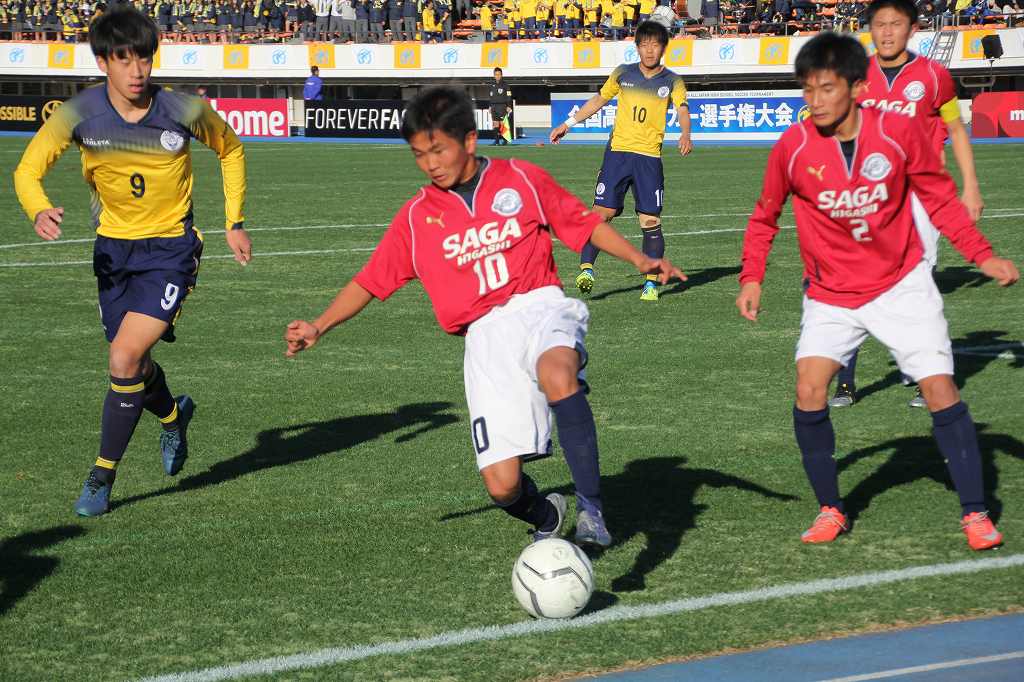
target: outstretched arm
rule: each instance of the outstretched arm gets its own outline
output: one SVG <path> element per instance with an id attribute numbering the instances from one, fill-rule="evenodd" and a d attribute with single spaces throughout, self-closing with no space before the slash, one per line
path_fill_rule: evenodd
<path id="1" fill-rule="evenodd" d="M 324 312 L 311 323 L 304 320 L 294 320 L 287 326 L 285 336 L 287 344 L 286 356 L 291 357 L 315 345 L 322 336 L 338 325 L 354 317 L 372 301 L 373 296 L 353 279 L 342 289 Z"/>
<path id="2" fill-rule="evenodd" d="M 610 101 L 598 93 L 592 97 L 572 116 L 567 121 L 560 124 L 553 129 L 549 135 L 549 139 L 552 144 L 558 144 L 562 137 L 567 134 L 571 126 L 578 122 L 588 118 L 599 110 Z"/>
<path id="3" fill-rule="evenodd" d="M 634 266 L 640 273 L 657 275 L 661 284 L 665 284 L 674 277 L 682 281 L 687 281 L 687 276 L 667 259 L 653 259 L 640 252 L 609 224 L 602 222 L 594 229 L 589 241 L 600 250 Z"/>

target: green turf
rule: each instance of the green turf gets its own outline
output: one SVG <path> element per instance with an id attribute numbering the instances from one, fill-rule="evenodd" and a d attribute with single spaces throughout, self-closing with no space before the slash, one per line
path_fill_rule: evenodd
<path id="1" fill-rule="evenodd" d="M 283 330 L 290 319 L 315 316 L 368 256 L 385 223 L 422 180 L 402 146 L 248 144 L 250 228 L 333 225 L 319 230 L 253 230 L 256 261 L 247 268 L 210 257 L 228 253 L 221 234 L 209 234 L 199 286 L 186 305 L 175 344 L 157 348 L 173 391 L 193 394 L 199 408 L 190 433 L 192 456 L 178 480 L 162 475 L 155 419 L 144 417 L 118 475 L 113 514 L 80 520 L 70 510 L 96 452 L 107 361 L 89 265 L 0 267 L 0 501 L 0 680 L 119 679 L 199 668 L 276 655 L 418 637 L 526 618 L 511 595 L 510 569 L 526 538 L 523 526 L 489 507 L 473 461 L 461 381 L 461 340 L 442 334 L 417 283 L 332 333 L 317 349 L 294 360 L 284 359 Z M 973 558 L 957 526 L 958 507 L 923 411 L 912 411 L 885 350 L 869 341 L 859 367 L 863 402 L 836 415 L 842 488 L 858 517 L 855 532 L 828 547 L 803 547 L 797 538 L 816 512 L 792 435 L 793 351 L 800 315 L 800 267 L 793 230 L 781 232 L 770 263 L 762 320 L 755 326 L 739 318 L 733 305 L 742 231 L 667 237 L 668 255 L 692 276 L 689 287 L 669 286 L 657 305 L 638 302 L 639 278 L 603 255 L 590 308 L 591 398 L 599 429 L 608 521 L 619 542 L 595 562 L 599 606 L 641 604 L 813 579 Z M 554 676 L 903 623 L 1024 609 L 1024 569 L 1014 569 L 668 617 L 365 661 L 280 676 L 284 679 L 509 680 Z M 1020 408 L 1024 350 L 957 356 L 959 380 L 979 427 L 989 491 L 1012 554 L 1024 538 L 1024 415 Z M 689 159 L 667 156 L 666 233 L 742 228 L 758 193 L 767 149 L 697 149 Z M 1024 339 L 1022 292 L 981 280 L 945 245 L 940 276 L 955 346 L 996 346 Z M 975 149 L 988 213 L 981 226 L 1004 255 L 1024 261 L 1021 225 L 1024 203 L 1018 188 L 1020 146 L 983 146 Z M 567 146 L 497 150 L 542 164 L 580 196 L 589 198 L 602 148 Z M 65 239 L 88 239 L 88 199 L 75 153 L 68 153 L 46 180 L 50 196 L 67 208 Z M 212 231 L 222 227 L 222 199 L 215 157 L 205 150 L 195 152 L 197 224 Z M 0 248 L 0 264 L 90 261 L 91 243 Z M 9 189 L 0 195 L 0 245 L 37 241 Z M 530 466 L 545 489 L 567 489 L 567 468 L 557 457 Z M 9 178 L 26 140 L 0 138 L 0 164 Z M 575 272 L 574 256 L 562 247 L 555 252 L 567 285 Z M 308 250 L 337 250 L 324 254 L 259 256 Z M 635 240 L 635 223 L 615 223 Z"/>

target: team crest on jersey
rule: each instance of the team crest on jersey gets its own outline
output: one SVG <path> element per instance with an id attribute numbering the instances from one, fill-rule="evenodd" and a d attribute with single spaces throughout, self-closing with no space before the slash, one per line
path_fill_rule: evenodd
<path id="1" fill-rule="evenodd" d="M 913 81 L 904 88 L 903 94 L 909 101 L 916 102 L 921 100 L 925 95 L 925 87 L 923 83 L 919 81 Z"/>
<path id="2" fill-rule="evenodd" d="M 603 182 L 599 182 L 596 187 L 596 194 L 599 196 L 603 196 L 605 192 L 606 187 L 604 183 Z"/>
<path id="3" fill-rule="evenodd" d="M 668 86 L 663 86 L 658 89 L 657 94 L 659 98 L 664 98 L 668 97 L 670 90 Z"/>
<path id="4" fill-rule="evenodd" d="M 177 132 L 166 130 L 164 130 L 160 137 L 161 144 L 167 151 L 176 152 L 180 151 L 184 145 L 185 141 L 183 136 Z"/>
<path id="5" fill-rule="evenodd" d="M 504 188 L 496 194 L 492 203 L 492 211 L 505 217 L 510 217 L 515 215 L 522 209 L 522 200 L 519 194 L 516 190 L 509 188 Z"/>
<path id="6" fill-rule="evenodd" d="M 884 154 L 880 153 L 872 153 L 864 161 L 861 167 L 860 174 L 864 177 L 872 181 L 878 182 L 884 179 L 890 172 L 892 168 L 891 164 Z"/>

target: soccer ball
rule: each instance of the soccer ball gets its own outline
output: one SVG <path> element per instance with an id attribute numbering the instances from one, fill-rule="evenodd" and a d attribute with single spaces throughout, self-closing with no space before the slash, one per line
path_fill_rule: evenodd
<path id="1" fill-rule="evenodd" d="M 520 605 L 535 618 L 569 618 L 579 613 L 587 604 L 593 592 L 594 586 L 593 568 L 589 559 L 579 547 L 563 539 L 548 538 L 527 546 L 515 562 L 512 577 L 513 591 Z"/>

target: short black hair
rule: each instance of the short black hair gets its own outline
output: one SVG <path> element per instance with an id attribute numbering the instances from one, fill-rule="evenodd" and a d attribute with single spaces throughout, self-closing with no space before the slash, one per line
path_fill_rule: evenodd
<path id="1" fill-rule="evenodd" d="M 868 57 L 861 43 L 848 35 L 829 32 L 819 33 L 801 48 L 795 60 L 795 76 L 802 85 L 813 72 L 824 71 L 833 71 L 851 86 L 855 83 L 867 79 Z"/>
<path id="2" fill-rule="evenodd" d="M 319 68 L 317 65 L 313 65 L 312 67 L 311 65 L 311 74 L 316 75 L 319 73 Z"/>
<path id="3" fill-rule="evenodd" d="M 112 56 L 123 58 L 129 54 L 134 54 L 141 58 L 148 58 L 153 56 L 157 50 L 159 42 L 159 31 L 153 19 L 126 3 L 114 6 L 94 21 L 89 28 L 89 42 L 92 53 L 97 57 L 108 59 Z"/>
<path id="4" fill-rule="evenodd" d="M 865 21 L 869 26 L 878 11 L 885 8 L 890 8 L 907 16 L 910 22 L 911 28 L 917 24 L 919 13 L 917 6 L 910 0 L 873 0 L 868 6 L 865 13 Z"/>
<path id="5" fill-rule="evenodd" d="M 502 73 L 503 75 L 503 71 L 501 67 L 496 67 L 493 69 L 493 73 Z"/>
<path id="6" fill-rule="evenodd" d="M 657 40 L 663 48 L 667 47 L 669 40 L 669 34 L 668 30 L 663 24 L 653 21 L 647 20 L 640 23 L 636 30 L 635 37 L 635 44 L 639 46 L 643 40 L 653 38 Z"/>
<path id="7" fill-rule="evenodd" d="M 402 137 L 408 142 L 416 133 L 440 131 L 457 140 L 463 141 L 469 133 L 477 129 L 473 102 L 463 90 L 448 86 L 438 86 L 429 88 L 419 93 L 407 106 L 401 128 Z"/>

